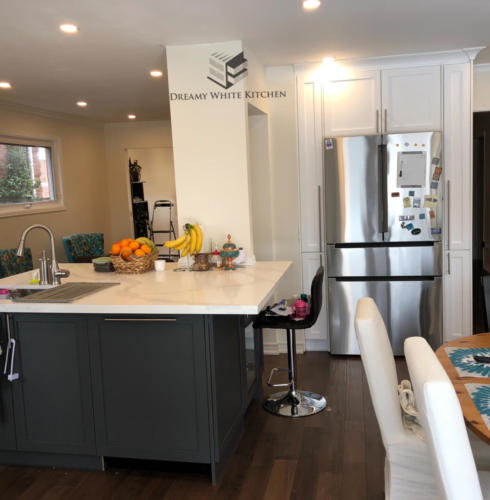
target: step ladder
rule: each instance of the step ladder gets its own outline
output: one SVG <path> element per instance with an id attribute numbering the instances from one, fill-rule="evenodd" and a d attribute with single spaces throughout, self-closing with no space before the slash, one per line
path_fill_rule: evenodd
<path id="1" fill-rule="evenodd" d="M 154 242 L 157 247 L 164 247 L 164 242 L 158 244 L 155 239 L 155 235 L 163 234 L 168 236 L 165 241 L 177 239 L 172 219 L 172 207 L 174 207 L 174 203 L 169 200 L 158 200 L 154 202 L 150 226 L 150 239 Z M 168 229 L 156 229 L 154 224 L 155 220 L 155 212 L 160 209 L 168 209 L 169 221 Z M 173 261 L 178 260 L 179 255 L 178 251 L 168 248 L 168 255 L 162 258 L 166 260 Z"/>

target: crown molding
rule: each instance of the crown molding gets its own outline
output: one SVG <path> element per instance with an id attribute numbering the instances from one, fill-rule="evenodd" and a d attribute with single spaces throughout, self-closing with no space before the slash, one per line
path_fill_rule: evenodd
<path id="1" fill-rule="evenodd" d="M 467 62 L 473 61 L 477 55 L 484 47 L 472 47 L 453 50 L 391 55 L 374 57 L 337 59 L 334 61 L 338 64 L 361 69 L 385 69 L 442 64 L 449 64 Z M 311 71 L 318 68 L 323 64 L 320 62 L 314 62 L 310 63 L 300 63 L 294 65 L 296 73 L 301 73 L 305 71 Z"/>
<path id="2" fill-rule="evenodd" d="M 99 128 L 103 128 L 104 123 L 100 121 L 59 112 L 44 109 L 22 104 L 5 101 L 0 101 L 0 109 L 8 110 L 28 114 L 40 116 L 48 118 L 56 119 L 77 124 L 81 124 Z"/>

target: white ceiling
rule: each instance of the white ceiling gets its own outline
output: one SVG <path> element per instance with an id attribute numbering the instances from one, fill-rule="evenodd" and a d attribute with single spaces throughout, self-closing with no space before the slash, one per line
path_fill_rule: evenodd
<path id="1" fill-rule="evenodd" d="M 483 0 L 323 0 L 323 5 L 315 12 L 304 12 L 298 0 L 0 0 L 0 80 L 9 80 L 14 86 L 13 90 L 0 91 L 1 100 L 82 116 L 103 121 L 125 121 L 128 113 L 136 113 L 138 121 L 169 118 L 166 78 L 156 80 L 149 77 L 148 70 L 157 67 L 165 68 L 165 45 L 242 40 L 265 65 L 279 65 L 320 60 L 324 57 L 350 58 L 454 49 L 475 46 L 490 46 L 490 1 Z M 79 25 L 80 31 L 77 35 L 63 35 L 56 27 L 66 21 Z M 80 99 L 88 100 L 90 106 L 82 111 L 74 103 Z M 490 62 L 490 50 L 485 50 L 476 62 Z"/>

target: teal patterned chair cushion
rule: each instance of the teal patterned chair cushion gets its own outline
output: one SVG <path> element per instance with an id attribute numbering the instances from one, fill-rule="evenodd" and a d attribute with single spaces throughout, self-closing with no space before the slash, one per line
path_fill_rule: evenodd
<path id="1" fill-rule="evenodd" d="M 104 255 L 104 238 L 102 233 L 84 233 L 82 234 L 76 234 L 64 237 L 63 238 L 63 245 L 69 262 L 91 262 L 92 259 Z"/>
<path id="2" fill-rule="evenodd" d="M 24 255 L 23 259 L 16 256 L 17 248 L 12 249 L 0 249 L 0 278 L 4 278 L 13 275 L 28 271 L 33 269 L 32 256 L 30 248 L 26 248 L 24 251 Z"/>

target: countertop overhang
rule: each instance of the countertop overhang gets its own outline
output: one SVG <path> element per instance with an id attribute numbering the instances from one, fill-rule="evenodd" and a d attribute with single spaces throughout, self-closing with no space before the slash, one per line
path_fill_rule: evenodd
<path id="1" fill-rule="evenodd" d="M 278 283 L 293 263 L 286 261 L 278 262 L 257 262 L 254 267 L 240 268 L 233 271 L 215 270 L 204 272 L 175 272 L 176 264 L 167 263 L 166 270 L 161 272 L 152 271 L 136 275 L 94 272 L 92 264 L 64 264 L 60 266 L 70 271 L 70 277 L 62 280 L 63 283 L 72 282 L 120 282 L 118 286 L 111 287 L 69 303 L 22 303 L 9 300 L 0 300 L 0 313 L 73 313 L 96 314 L 150 314 L 154 315 L 175 314 L 221 314 L 256 315 L 268 304 Z M 0 289 L 28 283 L 30 272 L 0 279 Z"/>

